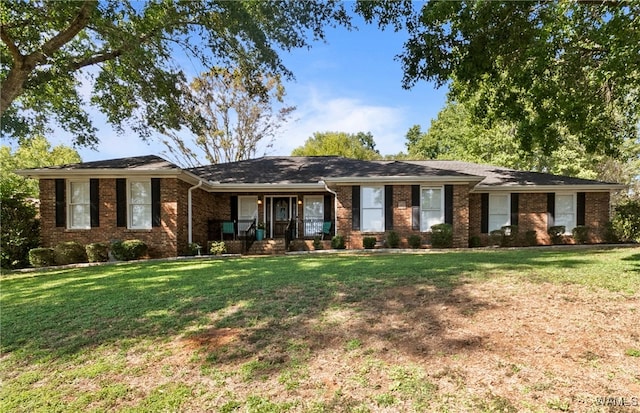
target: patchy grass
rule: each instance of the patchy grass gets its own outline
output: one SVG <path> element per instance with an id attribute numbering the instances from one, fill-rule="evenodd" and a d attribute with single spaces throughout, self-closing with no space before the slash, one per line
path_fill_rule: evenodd
<path id="1" fill-rule="evenodd" d="M 6 275 L 0 279 L 1 305 L 0 405 L 3 411 L 29 412 L 118 411 L 324 412 L 341 411 L 599 411 L 598 397 L 640 397 L 640 330 L 640 253 L 638 249 L 590 250 L 565 248 L 479 251 L 405 255 L 279 257 L 204 261 L 152 262 Z"/>

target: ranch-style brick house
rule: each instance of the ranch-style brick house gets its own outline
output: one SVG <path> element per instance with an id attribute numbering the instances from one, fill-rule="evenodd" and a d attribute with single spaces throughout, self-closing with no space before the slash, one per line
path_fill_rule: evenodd
<path id="1" fill-rule="evenodd" d="M 362 237 L 375 236 L 381 241 L 390 230 L 399 234 L 402 246 L 407 246 L 408 237 L 417 233 L 428 246 L 432 224 L 447 223 L 452 225 L 454 247 L 468 247 L 471 237 L 486 243 L 491 231 L 509 225 L 517 225 L 520 232 L 536 231 L 538 244 L 550 244 L 547 228 L 564 224 L 568 233 L 578 225 L 589 226 L 589 242 L 602 242 L 604 228 L 610 217 L 610 196 L 613 191 L 624 189 L 624 185 L 455 161 L 365 161 L 332 156 L 320 157 L 269 156 L 237 162 L 184 169 L 158 156 L 150 155 L 18 171 L 21 175 L 39 179 L 42 246 L 51 247 L 60 242 L 74 240 L 84 244 L 138 238 L 148 244 L 150 257 L 170 257 L 184 254 L 191 242 L 203 245 L 223 238 L 232 252 L 283 252 L 291 240 L 306 240 L 307 246 L 318 235 L 327 240 L 337 233 L 345 237 L 347 248 L 362 248 Z M 245 239 L 255 240 L 255 228 L 264 226 L 265 241 L 252 243 L 250 251 Z"/>

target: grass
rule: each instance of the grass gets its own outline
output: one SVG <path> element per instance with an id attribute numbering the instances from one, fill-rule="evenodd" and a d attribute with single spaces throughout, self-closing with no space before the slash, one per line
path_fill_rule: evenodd
<path id="1" fill-rule="evenodd" d="M 532 250 L 471 251 L 436 254 L 249 258 L 245 259 L 148 262 L 8 275 L 1 277 L 1 309 L 0 405 L 3 411 L 55 412 L 60 411 L 238 411 L 372 411 L 382 408 L 426 410 L 450 396 L 433 381 L 444 380 L 423 366 L 403 360 L 409 350 L 376 347 L 363 331 L 339 331 L 355 317 L 376 327 L 384 314 L 411 314 L 399 297 L 390 302 L 394 307 L 382 307 L 382 299 L 390 290 L 407 288 L 424 295 L 453 293 L 462 285 L 495 281 L 513 284 L 579 285 L 595 291 L 610 291 L 633 297 L 640 287 L 640 255 L 637 249 L 591 250 Z M 513 401 L 500 395 L 468 397 L 467 402 L 481 410 L 511 411 Z M 460 311 L 471 323 L 483 306 L 468 305 L 474 298 L 455 296 L 467 306 Z M 323 360 L 349 364 L 344 370 L 323 371 Z M 391 340 L 403 326 L 391 326 L 375 340 Z M 546 403 L 549 409 L 565 410 L 565 399 L 555 398 Z M 627 348 L 627 360 L 638 360 L 638 348 Z M 457 371 L 440 365 L 436 371 Z M 520 370 L 510 371 L 508 377 L 520 375 Z M 428 313 L 437 322 L 438 311 Z M 456 375 L 456 381 L 465 381 L 464 375 Z M 273 396 L 283 392 L 285 399 Z"/>

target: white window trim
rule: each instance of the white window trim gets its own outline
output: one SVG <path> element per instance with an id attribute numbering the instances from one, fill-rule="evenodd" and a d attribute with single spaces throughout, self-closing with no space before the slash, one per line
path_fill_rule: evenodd
<path id="1" fill-rule="evenodd" d="M 148 230 L 152 229 L 153 211 L 153 206 L 151 180 L 150 178 L 140 178 L 136 179 L 127 179 L 126 185 L 127 205 L 127 228 L 134 230 Z M 133 226 L 133 219 L 131 197 L 131 184 L 134 182 L 141 182 L 149 185 L 149 204 L 135 204 L 138 205 L 149 205 L 149 209 L 150 213 L 149 216 L 148 225 L 142 226 Z"/>
<path id="2" fill-rule="evenodd" d="M 490 224 L 491 222 L 492 209 L 491 204 L 491 196 L 506 196 L 507 200 L 507 223 L 503 226 L 507 226 L 511 225 L 511 193 L 489 193 L 488 210 L 488 220 L 487 224 L 489 233 L 493 230 L 499 230 L 503 227 L 497 228 L 492 228 Z"/>
<path id="3" fill-rule="evenodd" d="M 360 226 L 362 233 L 377 233 L 386 231 L 385 224 L 386 211 L 385 210 L 385 189 L 384 185 L 368 185 L 360 187 Z M 382 193 L 381 208 L 382 228 L 379 232 L 378 230 L 364 229 L 364 211 L 365 209 L 363 199 L 364 199 L 363 194 L 365 188 L 370 188 L 381 189 Z M 366 208 L 369 209 L 374 209 L 372 208 Z"/>
<path id="4" fill-rule="evenodd" d="M 573 222 L 574 226 L 571 228 L 565 225 L 565 235 L 572 235 L 572 231 L 575 226 L 577 226 L 577 192 L 555 192 L 554 208 L 555 212 L 554 221 L 554 226 L 558 225 L 556 219 L 557 221 L 558 207 L 558 196 L 572 196 L 572 206 Z"/>
<path id="5" fill-rule="evenodd" d="M 420 186 L 420 232 L 427 233 L 431 233 L 431 227 L 423 229 L 424 221 L 422 218 L 423 208 L 423 204 L 422 191 L 425 189 L 436 189 L 440 190 L 440 195 L 441 193 L 440 200 L 440 223 L 445 223 L 445 191 L 444 186 L 434 186 L 430 185 L 428 186 Z"/>
<path id="6" fill-rule="evenodd" d="M 84 180 L 79 179 L 75 180 L 69 180 L 68 178 L 66 185 L 66 204 L 67 212 L 66 210 L 67 220 L 67 229 L 79 230 L 82 229 L 91 229 L 91 191 L 90 182 L 88 179 Z M 89 192 L 89 202 L 86 204 L 77 203 L 72 203 L 72 183 L 81 183 L 86 184 Z M 88 217 L 88 226 L 73 226 L 72 211 L 72 205 L 86 205 L 90 208 L 87 209 Z"/>

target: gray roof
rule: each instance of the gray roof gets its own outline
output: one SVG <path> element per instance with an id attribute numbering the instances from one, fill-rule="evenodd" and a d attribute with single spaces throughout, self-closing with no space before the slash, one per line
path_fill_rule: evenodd
<path id="1" fill-rule="evenodd" d="M 148 155 L 146 156 L 139 156 L 97 161 L 79 163 L 44 167 L 38 169 L 45 170 L 73 170 L 96 169 L 112 169 L 116 170 L 120 169 L 139 170 L 170 170 L 181 171 L 180 167 L 168 161 L 161 157 L 154 155 Z"/>

